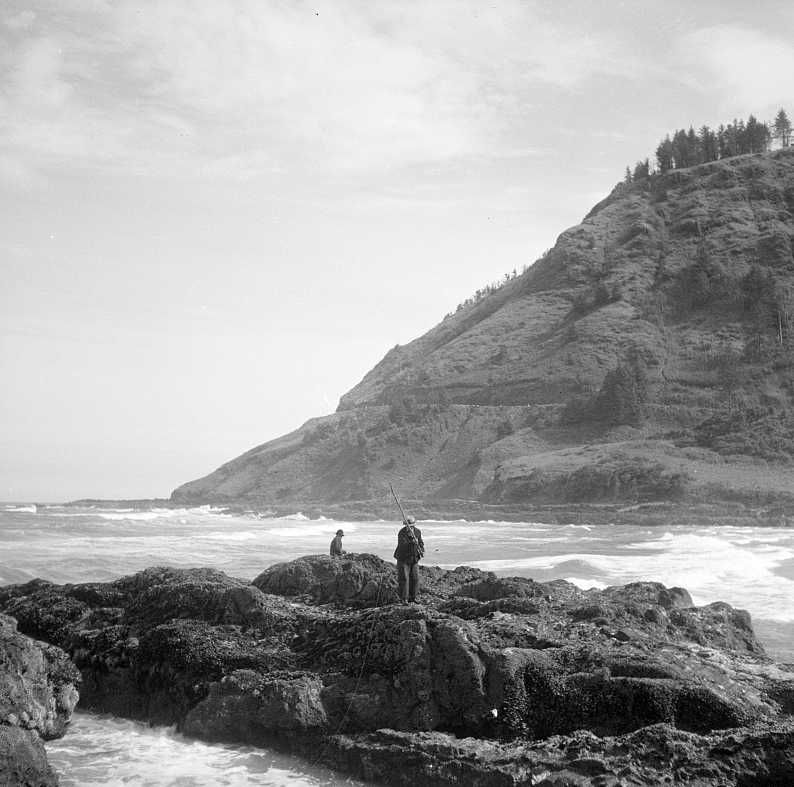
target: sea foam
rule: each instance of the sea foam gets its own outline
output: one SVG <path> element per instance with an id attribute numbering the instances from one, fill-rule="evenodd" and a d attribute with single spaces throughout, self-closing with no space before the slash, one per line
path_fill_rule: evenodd
<path id="1" fill-rule="evenodd" d="M 319 787 L 339 784 L 339 777 L 324 768 L 313 766 L 295 757 L 249 746 L 215 745 L 185 738 L 170 728 L 152 728 L 142 724 L 108 716 L 77 712 L 64 738 L 46 743 L 49 760 L 59 774 L 61 787 L 217 787 Z M 360 782 L 350 779 L 343 782 L 354 787 L 363 786 Z"/>

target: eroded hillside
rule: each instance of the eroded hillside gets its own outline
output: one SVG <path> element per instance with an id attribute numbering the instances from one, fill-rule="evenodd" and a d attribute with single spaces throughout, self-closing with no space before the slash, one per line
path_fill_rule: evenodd
<path id="1" fill-rule="evenodd" d="M 249 451 L 208 476 L 176 489 L 173 498 L 181 501 L 332 502 L 378 498 L 390 479 L 418 499 L 475 499 L 497 503 L 786 497 L 794 485 L 792 338 L 794 306 L 794 152 L 786 148 L 769 154 L 735 157 L 619 186 L 578 225 L 564 232 L 543 259 L 487 297 L 456 312 L 409 345 L 394 348 L 341 401 L 336 414 L 312 420 L 297 431 Z"/>

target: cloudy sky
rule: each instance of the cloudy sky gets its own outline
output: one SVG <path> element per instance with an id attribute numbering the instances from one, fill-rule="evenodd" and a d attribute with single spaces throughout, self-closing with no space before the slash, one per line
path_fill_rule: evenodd
<path id="1" fill-rule="evenodd" d="M 206 473 L 243 451 L 335 409 L 338 400 L 390 347 L 418 336 L 479 287 L 534 260 L 621 178 L 624 166 L 648 155 L 667 130 L 754 114 L 769 120 L 781 105 L 794 115 L 794 14 L 787 3 L 701 2 L 530 0 L 317 0 L 1 0 L 0 16 L 0 499 L 54 501 L 83 497 L 164 497 L 178 484 Z"/>

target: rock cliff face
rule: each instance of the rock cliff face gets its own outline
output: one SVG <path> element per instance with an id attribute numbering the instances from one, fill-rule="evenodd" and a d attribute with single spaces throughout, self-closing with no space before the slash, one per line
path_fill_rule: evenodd
<path id="1" fill-rule="evenodd" d="M 21 630 L 67 650 L 83 677 L 82 701 L 86 707 L 161 724 L 176 724 L 183 732 L 206 739 L 276 746 L 303 753 L 342 770 L 385 784 L 662 784 L 737 785 L 794 783 L 794 670 L 770 662 L 755 638 L 748 613 L 718 603 L 695 608 L 687 591 L 648 582 L 585 592 L 564 581 L 540 583 L 520 578 L 502 578 L 474 569 L 421 567 L 424 605 L 396 605 L 394 566 L 371 555 L 349 555 L 339 560 L 314 555 L 268 568 L 250 584 L 209 569 L 180 570 L 156 568 L 110 583 L 57 586 L 39 581 L 0 589 L 0 608 L 17 618 Z"/>
<path id="2" fill-rule="evenodd" d="M 48 787 L 57 784 L 57 778 L 47 762 L 42 740 L 60 737 L 63 733 L 78 699 L 77 686 L 79 674 L 64 652 L 54 646 L 34 641 L 18 632 L 16 620 L 0 614 L 0 783 L 12 787 L 19 785 Z"/>
<path id="3" fill-rule="evenodd" d="M 394 348 L 342 399 L 336 414 L 312 420 L 295 432 L 255 448 L 203 478 L 181 486 L 172 495 L 176 501 L 271 503 L 351 501 L 382 497 L 387 481 L 397 479 L 405 495 L 424 500 L 474 499 L 495 504 L 597 501 L 728 500 L 759 502 L 774 498 L 791 505 L 794 476 L 792 331 L 794 327 L 794 151 L 787 149 L 763 155 L 743 156 L 667 173 L 616 189 L 577 226 L 563 233 L 552 250 L 525 272 L 486 297 L 463 308 L 408 345 Z"/>

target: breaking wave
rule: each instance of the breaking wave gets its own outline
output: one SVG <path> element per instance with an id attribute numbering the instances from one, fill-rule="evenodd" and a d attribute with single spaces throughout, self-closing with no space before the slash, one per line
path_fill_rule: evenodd
<path id="1" fill-rule="evenodd" d="M 199 787 L 319 787 L 340 784 L 340 778 L 327 769 L 313 766 L 295 757 L 253 747 L 209 744 L 185 738 L 170 728 L 151 728 L 146 725 L 108 716 L 76 712 L 64 738 L 46 743 L 48 758 L 58 774 L 61 787 Z M 355 786 L 362 784 L 350 778 L 343 783 Z"/>
<path id="2" fill-rule="evenodd" d="M 219 507 L 205 506 L 190 508 L 164 508 L 156 507 L 148 509 L 120 508 L 102 508 L 90 506 L 92 507 L 58 507 L 58 510 L 46 510 L 46 515 L 50 517 L 61 518 L 96 517 L 103 520 L 112 521 L 153 521 L 161 519 L 176 519 L 194 516 L 204 516 L 231 517 L 226 508 Z"/>
<path id="3" fill-rule="evenodd" d="M 564 577 L 565 580 L 584 590 L 595 588 L 599 589 L 603 589 L 609 586 L 605 583 L 590 579 L 584 579 L 584 578 L 569 576 L 571 577 Z"/>

